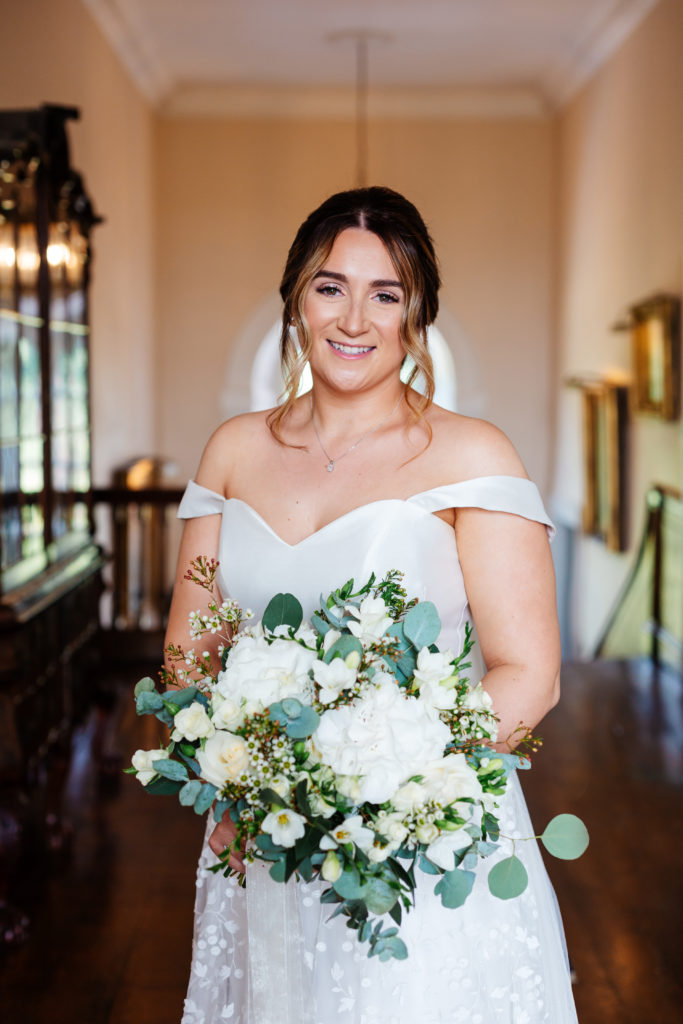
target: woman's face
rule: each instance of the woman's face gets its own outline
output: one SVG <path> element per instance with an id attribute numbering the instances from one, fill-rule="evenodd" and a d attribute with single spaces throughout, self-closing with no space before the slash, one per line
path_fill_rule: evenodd
<path id="1" fill-rule="evenodd" d="M 404 293 L 385 245 L 376 234 L 359 228 L 348 228 L 338 235 L 327 260 L 310 285 L 304 299 L 304 312 L 312 338 L 310 362 L 313 375 L 342 390 L 366 389 L 391 378 L 397 378 L 405 354 L 399 332 L 405 301 Z"/>

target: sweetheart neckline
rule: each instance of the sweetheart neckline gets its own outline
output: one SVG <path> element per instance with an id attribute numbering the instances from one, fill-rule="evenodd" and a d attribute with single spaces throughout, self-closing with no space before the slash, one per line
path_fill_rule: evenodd
<path id="1" fill-rule="evenodd" d="M 286 547 L 293 550 L 313 539 L 354 514 L 380 504 L 397 503 L 405 506 L 412 504 L 412 500 L 431 492 L 425 491 L 407 498 L 394 498 L 378 499 L 355 507 L 342 514 L 296 542 L 290 543 L 280 536 L 258 511 L 247 502 L 242 499 L 234 497 L 230 498 L 221 497 L 225 504 L 236 502 L 248 510 L 267 530 L 277 541 Z M 416 505 L 414 507 L 441 524 L 454 536 L 454 530 L 451 526 L 433 512 L 428 512 Z M 431 491 L 437 490 L 441 488 L 432 488 Z"/>

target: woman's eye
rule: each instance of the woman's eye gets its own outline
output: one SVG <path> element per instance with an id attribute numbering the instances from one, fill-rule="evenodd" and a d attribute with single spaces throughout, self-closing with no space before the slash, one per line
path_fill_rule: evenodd
<path id="1" fill-rule="evenodd" d="M 333 284 L 325 284 L 317 288 L 317 291 L 319 294 L 331 296 L 336 295 L 340 293 L 338 286 Z"/>
<path id="2" fill-rule="evenodd" d="M 398 297 L 391 293 L 378 293 L 377 297 L 381 303 L 395 303 L 399 301 Z"/>

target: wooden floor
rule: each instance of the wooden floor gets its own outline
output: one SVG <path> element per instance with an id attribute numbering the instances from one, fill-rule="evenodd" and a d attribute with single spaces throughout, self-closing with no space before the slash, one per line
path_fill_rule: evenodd
<path id="1" fill-rule="evenodd" d="M 575 993 L 580 1024 L 679 1024 L 683 1019 L 681 912 L 683 905 L 683 729 L 680 685 L 673 679 L 653 679 L 649 670 L 606 664 L 566 667 L 563 700 L 543 725 L 544 746 L 522 779 L 537 832 L 555 812 L 572 811 L 585 819 L 593 839 L 585 857 L 574 863 L 547 858 L 564 917 L 571 960 L 577 976 Z M 201 841 L 202 823 L 173 799 L 149 798 L 134 780 L 124 777 L 103 786 L 93 780 L 89 756 L 92 721 L 77 737 L 66 805 L 74 830 L 71 855 L 62 862 L 45 863 L 24 881 L 22 894 L 32 916 L 31 939 L 6 960 L 0 974 L 0 1020 L 32 1024 L 179 1024 L 188 968 L 195 864 Z M 128 755 L 138 746 L 151 747 L 158 740 L 153 719 L 136 719 L 127 693 L 116 727 L 120 749 Z"/>

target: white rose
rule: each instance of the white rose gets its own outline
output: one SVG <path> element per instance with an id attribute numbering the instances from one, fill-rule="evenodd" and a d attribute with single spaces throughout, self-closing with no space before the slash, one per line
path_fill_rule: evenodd
<path id="1" fill-rule="evenodd" d="M 342 691 L 351 687 L 355 683 L 357 674 L 355 670 L 348 667 L 344 660 L 335 657 L 329 664 L 319 661 L 315 661 L 312 667 L 314 679 L 320 687 L 318 697 L 322 704 L 329 704 L 336 700 Z"/>
<path id="2" fill-rule="evenodd" d="M 468 798 L 479 800 L 482 794 L 482 787 L 475 770 L 469 765 L 463 753 L 450 753 L 445 757 L 424 766 L 421 773 L 423 777 L 422 783 L 430 799 L 444 806 L 449 806 L 459 799 Z"/>
<path id="3" fill-rule="evenodd" d="M 387 606 L 381 598 L 366 597 L 361 603 L 359 609 L 352 605 L 346 605 L 345 611 L 360 621 L 356 622 L 352 621 L 347 623 L 349 631 L 359 639 L 364 645 L 371 644 L 380 639 L 386 630 L 394 621 L 392 617 L 387 614 Z"/>
<path id="4" fill-rule="evenodd" d="M 240 727 L 243 723 L 245 715 L 245 711 L 236 701 L 224 697 L 217 692 L 212 695 L 212 703 L 213 715 L 212 720 L 216 728 L 233 731 Z"/>
<path id="5" fill-rule="evenodd" d="M 473 841 L 471 836 L 462 829 L 451 832 L 444 832 L 434 841 L 430 844 L 425 852 L 428 859 L 436 865 L 447 871 L 455 869 L 454 854 L 470 846 Z"/>
<path id="6" fill-rule="evenodd" d="M 157 773 L 152 766 L 155 761 L 168 759 L 169 755 L 167 751 L 163 749 L 156 749 L 148 750 L 138 749 L 133 755 L 131 761 L 133 766 L 137 771 L 136 779 L 145 787 Z"/>
<path id="7" fill-rule="evenodd" d="M 174 717 L 174 728 L 172 734 L 172 740 L 177 741 L 183 738 L 192 741 L 212 736 L 215 732 L 215 726 L 210 719 L 204 706 L 196 701 L 178 711 Z"/>
<path id="8" fill-rule="evenodd" d="M 219 731 L 212 737 L 207 740 L 204 749 L 197 749 L 196 758 L 200 766 L 202 777 L 221 790 L 228 781 L 236 782 L 248 767 L 249 759 L 247 744 L 243 738 L 228 732 Z"/>
<path id="9" fill-rule="evenodd" d="M 316 653 L 289 639 L 279 638 L 269 644 L 264 637 L 245 635 L 230 649 L 225 669 L 218 675 L 217 690 L 223 696 L 240 704 L 248 700 L 259 711 L 287 697 L 296 697 L 304 703 L 311 704 L 314 694 L 313 685 L 309 677 L 309 671 L 316 660 Z"/>
<path id="10" fill-rule="evenodd" d="M 306 819 L 301 815 L 287 808 L 281 808 L 268 814 L 261 824 L 262 831 L 271 835 L 274 843 L 284 847 L 293 847 L 296 840 L 304 836 Z"/>
<path id="11" fill-rule="evenodd" d="M 324 712 L 315 734 L 315 745 L 322 760 L 338 774 L 360 777 L 360 800 L 380 804 L 390 799 L 402 783 L 422 770 L 423 766 L 439 757 L 450 738 L 450 730 L 419 699 L 406 696 L 391 676 L 376 672 L 373 683 L 364 694 L 351 703 Z"/>
<path id="12" fill-rule="evenodd" d="M 414 781 L 409 781 L 398 789 L 391 799 L 391 803 L 395 810 L 403 812 L 409 811 L 413 811 L 422 806 L 428 799 L 427 791 L 423 785 Z"/>

